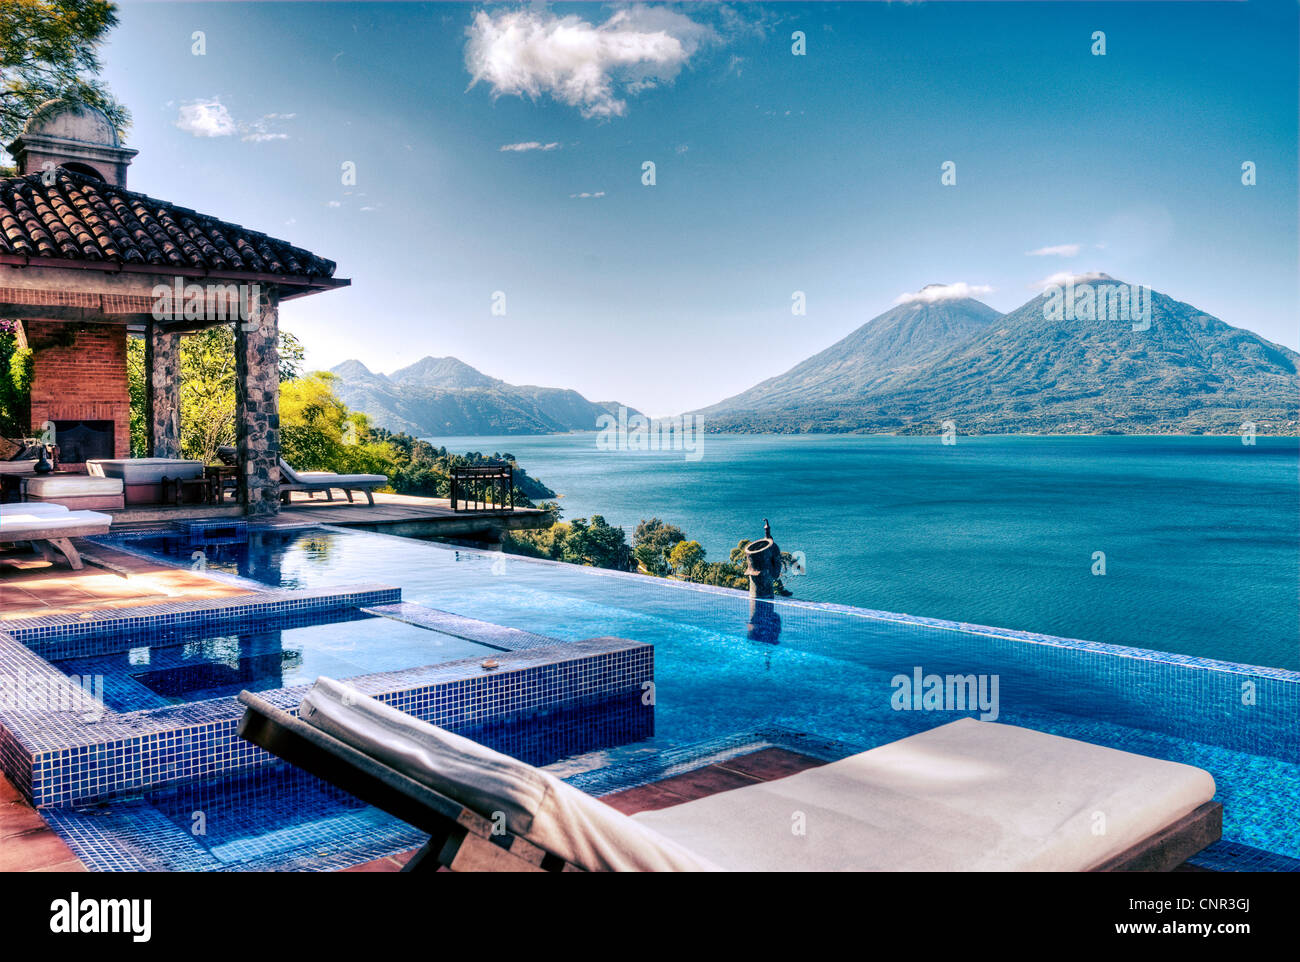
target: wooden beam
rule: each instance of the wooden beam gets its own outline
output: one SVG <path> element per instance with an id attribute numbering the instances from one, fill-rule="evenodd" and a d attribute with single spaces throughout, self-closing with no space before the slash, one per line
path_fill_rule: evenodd
<path id="1" fill-rule="evenodd" d="M 1203 804 L 1192 812 L 1091 870 L 1097 872 L 1167 872 L 1184 863 L 1189 858 L 1220 839 L 1222 834 L 1222 804 L 1212 801 Z"/>

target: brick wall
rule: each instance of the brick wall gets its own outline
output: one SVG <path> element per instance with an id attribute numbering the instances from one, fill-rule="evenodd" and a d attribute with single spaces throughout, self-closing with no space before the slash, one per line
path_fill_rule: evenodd
<path id="1" fill-rule="evenodd" d="M 126 365 L 126 327 L 119 324 L 75 324 L 41 321 L 23 321 L 27 342 L 33 349 L 34 369 L 30 400 L 33 432 L 38 433 L 46 420 L 108 420 L 114 423 L 115 458 L 130 457 L 129 417 L 130 411 Z M 69 347 L 53 343 L 61 331 L 76 330 L 75 338 Z"/>

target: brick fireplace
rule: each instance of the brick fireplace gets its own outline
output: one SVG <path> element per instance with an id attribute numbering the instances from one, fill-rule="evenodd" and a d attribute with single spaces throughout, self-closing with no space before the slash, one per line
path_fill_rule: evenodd
<path id="1" fill-rule="evenodd" d="M 130 412 L 126 360 L 126 326 L 119 324 L 74 324 L 25 319 L 23 326 L 27 343 L 33 350 L 33 375 L 30 397 L 32 432 L 39 435 L 45 422 L 55 422 L 56 434 L 60 429 L 69 431 L 69 444 L 62 457 L 85 457 L 84 451 L 109 451 L 98 456 L 121 458 L 130 457 Z M 61 465 L 77 471 L 85 461 L 61 461 Z"/>

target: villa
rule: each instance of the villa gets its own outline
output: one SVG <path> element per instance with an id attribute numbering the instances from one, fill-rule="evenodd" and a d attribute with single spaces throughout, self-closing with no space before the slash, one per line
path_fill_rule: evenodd
<path id="1" fill-rule="evenodd" d="M 0 182 L 0 317 L 17 319 L 19 344 L 31 350 L 30 431 L 39 444 L 0 464 L 0 870 L 284 870 L 1062 870 L 1066 871 L 1300 869 L 1293 827 L 1300 682 L 1297 672 L 700 585 L 510 556 L 489 549 L 505 530 L 543 526 L 546 513 L 494 497 L 415 498 L 382 491 L 386 477 L 298 471 L 281 457 L 279 305 L 347 286 L 333 261 L 279 239 L 128 188 L 134 154 L 98 110 L 59 102 L 37 112 L 10 148 L 19 173 Z M 180 339 L 220 323 L 234 326 L 238 441 L 215 465 L 181 457 Z M 148 458 L 131 458 L 127 338 L 144 338 Z M 453 483 L 503 482 L 495 472 L 468 471 Z"/>

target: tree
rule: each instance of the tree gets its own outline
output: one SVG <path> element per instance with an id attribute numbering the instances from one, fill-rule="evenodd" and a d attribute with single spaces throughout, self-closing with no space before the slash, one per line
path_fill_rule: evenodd
<path id="1" fill-rule="evenodd" d="M 8 320 L 0 320 L 0 437 L 17 438 L 27 438 L 31 433 L 29 396 L 33 365 L 33 354 L 31 348 L 19 348 L 15 322 Z"/>
<path id="2" fill-rule="evenodd" d="M 24 123 L 40 105 L 51 100 L 79 101 L 101 109 L 121 134 L 130 126 L 130 113 L 117 102 L 98 77 L 101 67 L 97 50 L 118 22 L 116 6 L 107 0 L 0 0 L 0 143 L 7 144 L 20 134 Z"/>
<path id="3" fill-rule="evenodd" d="M 668 562 L 671 569 L 680 577 L 689 579 L 689 575 L 695 566 L 704 562 L 705 556 L 705 551 L 698 541 L 690 540 L 680 542 L 673 547 L 668 557 Z"/>
<path id="4" fill-rule="evenodd" d="M 180 343 L 180 411 L 182 456 L 208 464 L 216 462 L 216 448 L 236 444 L 236 399 L 237 381 L 234 325 L 225 324 L 182 336 Z M 144 338 L 130 338 L 128 344 L 128 382 L 131 405 L 131 446 L 134 456 L 147 456 L 147 432 L 145 348 Z M 279 336 L 280 374 L 282 387 L 300 376 L 305 350 L 295 336 L 282 330 Z"/>
<path id="5" fill-rule="evenodd" d="M 630 555 L 623 530 L 607 524 L 602 516 L 593 514 L 589 525 L 586 519 L 576 519 L 569 526 L 569 530 L 559 550 L 558 559 L 570 563 L 626 571 L 630 564 Z"/>
<path id="6" fill-rule="evenodd" d="M 391 474 L 398 454 L 387 442 L 372 440 L 367 415 L 348 409 L 335 392 L 337 376 L 327 372 L 315 372 L 300 378 L 282 383 L 280 397 L 281 446 L 284 459 L 298 470 L 331 470 L 340 473 L 374 473 Z"/>
<path id="7" fill-rule="evenodd" d="M 647 573 L 662 577 L 668 574 L 670 567 L 668 560 L 668 555 L 676 544 L 686 540 L 684 532 L 677 526 L 668 524 L 657 518 L 640 521 L 635 530 L 633 555 L 638 563 Z"/>

